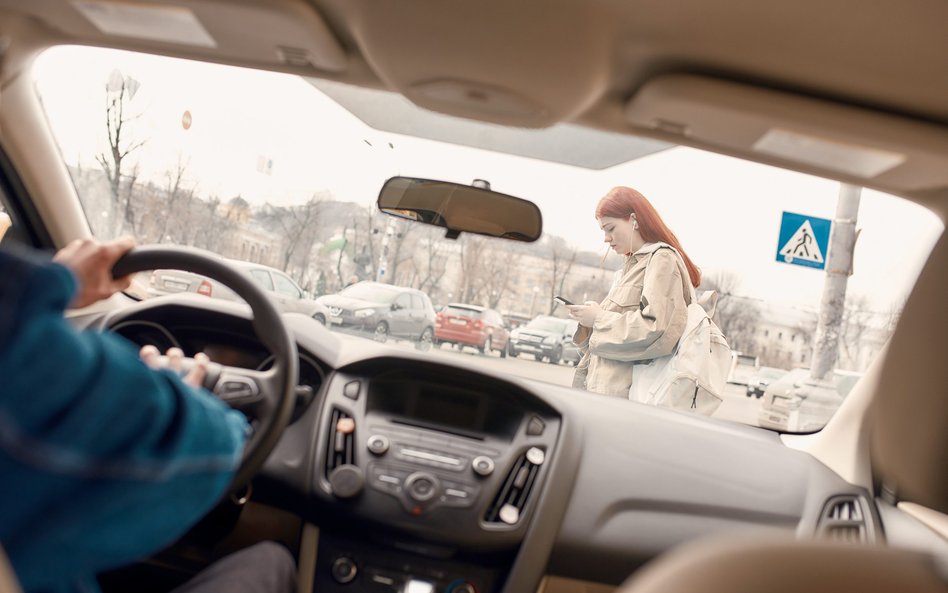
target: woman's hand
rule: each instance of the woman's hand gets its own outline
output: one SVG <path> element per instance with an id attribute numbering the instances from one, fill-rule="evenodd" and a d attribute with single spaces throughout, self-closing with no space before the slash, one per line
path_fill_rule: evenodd
<path id="1" fill-rule="evenodd" d="M 587 301 L 582 305 L 567 305 L 570 317 L 578 321 L 581 326 L 592 328 L 598 315 L 602 310 L 599 304 L 594 301 Z"/>
<path id="2" fill-rule="evenodd" d="M 52 260 L 69 268 L 75 276 L 78 285 L 76 293 L 70 305 L 71 308 L 83 308 L 129 287 L 131 283 L 131 275 L 118 279 L 112 278 L 112 269 L 118 259 L 133 248 L 135 244 L 131 238 L 123 238 L 104 243 L 91 239 L 84 239 L 73 241 L 56 254 Z"/>

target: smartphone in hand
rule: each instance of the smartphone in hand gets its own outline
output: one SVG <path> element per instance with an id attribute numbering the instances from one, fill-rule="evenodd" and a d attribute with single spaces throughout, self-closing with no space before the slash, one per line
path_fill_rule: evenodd
<path id="1" fill-rule="evenodd" d="M 564 305 L 571 305 L 575 304 L 571 301 L 561 296 L 556 295 L 558 296 L 554 296 L 553 300 L 558 303 Z"/>

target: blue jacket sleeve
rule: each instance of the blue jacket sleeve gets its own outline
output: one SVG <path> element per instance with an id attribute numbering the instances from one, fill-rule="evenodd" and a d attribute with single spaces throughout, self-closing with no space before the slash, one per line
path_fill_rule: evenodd
<path id="1" fill-rule="evenodd" d="M 172 373 L 152 371 L 139 361 L 136 349 L 116 335 L 76 331 L 61 315 L 76 287 L 70 271 L 55 264 L 38 264 L 0 252 L 0 273 L 4 279 L 0 292 L 0 481 L 6 493 L 0 506 L 0 538 L 25 589 L 52 589 L 68 580 L 130 562 L 170 544 L 204 515 L 224 492 L 239 461 L 247 429 L 245 418 L 205 392 L 188 386 Z"/>

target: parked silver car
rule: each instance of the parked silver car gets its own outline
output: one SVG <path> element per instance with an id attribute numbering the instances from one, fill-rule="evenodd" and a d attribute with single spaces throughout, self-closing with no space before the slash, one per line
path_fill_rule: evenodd
<path id="1" fill-rule="evenodd" d="M 265 289 L 282 311 L 300 313 L 312 317 L 321 323 L 326 324 L 330 314 L 327 307 L 311 298 L 286 274 L 274 268 L 260 264 L 228 259 L 227 262 L 245 273 Z M 243 301 L 233 291 L 216 281 L 202 275 L 179 270 L 160 269 L 152 272 L 146 292 L 147 296 L 159 296 L 167 294 L 190 292 L 210 297 L 236 301 Z"/>
<path id="2" fill-rule="evenodd" d="M 408 339 L 416 342 L 421 349 L 427 350 L 433 342 L 436 314 L 429 298 L 423 291 L 376 282 L 364 281 L 347 287 L 336 294 L 319 297 L 318 302 L 330 309 L 329 327 L 348 333 L 371 336 L 378 341 L 385 342 L 390 337 Z"/>

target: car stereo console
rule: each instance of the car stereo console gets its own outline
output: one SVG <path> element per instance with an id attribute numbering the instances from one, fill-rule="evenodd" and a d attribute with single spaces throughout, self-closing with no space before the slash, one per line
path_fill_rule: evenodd
<path id="1" fill-rule="evenodd" d="M 376 533 L 374 538 L 354 540 L 339 532 L 321 535 L 316 582 L 318 591 L 330 591 L 361 579 L 367 590 L 399 591 L 413 580 L 439 585 L 433 590 L 466 593 L 469 586 L 482 593 L 492 589 L 521 542 L 556 446 L 560 418 L 553 411 L 515 387 L 500 381 L 485 386 L 482 375 L 477 387 L 464 385 L 460 378 L 403 371 L 381 375 L 335 374 L 325 393 L 314 460 L 313 490 L 336 513 Z"/>

